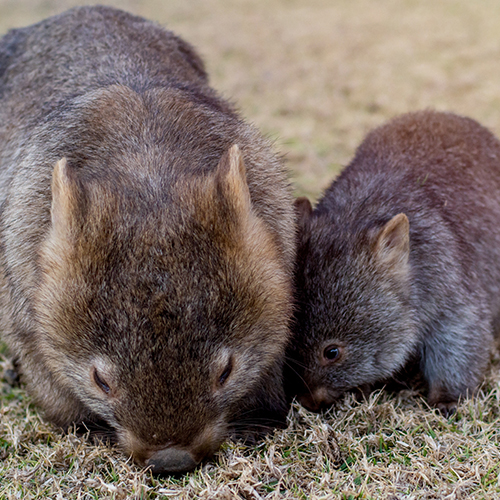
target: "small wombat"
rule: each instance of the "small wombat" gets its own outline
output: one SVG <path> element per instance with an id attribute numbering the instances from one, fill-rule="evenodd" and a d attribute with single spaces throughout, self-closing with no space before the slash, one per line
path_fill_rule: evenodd
<path id="1" fill-rule="evenodd" d="M 288 338 L 295 248 L 293 199 L 282 162 L 272 153 L 270 144 L 209 87 L 202 61 L 188 44 L 153 23 L 109 7 L 79 7 L 24 29 L 10 31 L 0 42 L 0 261 L 2 333 L 30 390 L 51 421 L 65 428 L 73 424 L 99 428 L 103 423 L 126 451 L 158 473 L 191 470 L 233 432 L 246 434 L 284 420 L 287 409 L 282 380 L 282 363 Z"/>
<path id="2" fill-rule="evenodd" d="M 494 334 L 498 330 L 500 307 L 500 142 L 487 130 L 473 120 L 446 113 L 426 111 L 403 115 L 372 131 L 357 150 L 354 158 L 326 192 L 314 211 L 306 198 L 296 202 L 300 215 L 301 234 L 296 277 L 300 307 L 296 319 L 296 330 L 290 353 L 303 380 L 302 388 L 294 387 L 304 405 L 315 410 L 332 403 L 342 392 L 390 379 L 410 363 L 418 363 L 429 390 L 429 402 L 447 415 L 455 409 L 458 398 L 472 393 L 481 380 L 488 362 Z"/>

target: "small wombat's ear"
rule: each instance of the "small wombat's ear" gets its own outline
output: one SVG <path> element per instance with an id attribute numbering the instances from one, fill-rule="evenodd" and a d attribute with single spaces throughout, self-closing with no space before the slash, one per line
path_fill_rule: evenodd
<path id="1" fill-rule="evenodd" d="M 60 236 L 68 234 L 74 210 L 75 203 L 74 188 L 73 184 L 68 175 L 68 168 L 66 158 L 63 158 L 56 163 L 53 171 L 51 189 L 52 193 L 51 216 L 52 226 L 55 232 Z"/>
<path id="2" fill-rule="evenodd" d="M 294 205 L 296 213 L 299 230 L 303 228 L 310 217 L 313 211 L 311 203 L 307 197 L 299 197 L 294 201 Z"/>
<path id="3" fill-rule="evenodd" d="M 392 218 L 390 221 L 386 223 L 376 236 L 373 248 L 374 255 L 378 263 L 393 269 L 394 270 L 406 271 L 409 258 L 409 222 L 407 217 L 404 213 L 400 213 Z"/>
<path id="4" fill-rule="evenodd" d="M 251 203 L 249 190 L 246 177 L 246 171 L 244 161 L 239 147 L 235 144 L 223 155 L 216 170 L 216 178 L 220 187 L 226 198 L 236 209 L 238 213 L 242 215 L 250 212 Z"/>

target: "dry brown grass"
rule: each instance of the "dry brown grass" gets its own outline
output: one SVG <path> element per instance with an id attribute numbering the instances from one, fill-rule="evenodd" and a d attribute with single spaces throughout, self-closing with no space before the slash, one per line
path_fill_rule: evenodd
<path id="1" fill-rule="evenodd" d="M 258 447 L 246 447 L 239 443 L 226 443 L 213 459 L 194 472 L 178 478 L 156 478 L 138 468 L 117 450 L 91 445 L 85 439 L 72 434 L 62 435 L 42 421 L 22 390 L 3 386 L 0 435 L 0 498 L 55 499 L 193 498 L 210 499 L 269 499 L 288 498 L 319 499 L 333 498 L 352 499 L 384 498 L 393 499 L 499 499 L 500 430 L 498 368 L 498 360 L 476 398 L 462 402 L 456 415 L 448 421 L 429 408 L 419 395 L 408 390 L 393 395 L 383 391 L 372 394 L 367 402 L 359 403 L 350 396 L 323 415 L 312 414 L 296 404 L 292 409 L 287 429 L 277 431 Z"/>
<path id="2" fill-rule="evenodd" d="M 277 141 L 292 171 L 297 193 L 316 197 L 350 157 L 367 130 L 400 112 L 430 107 L 472 116 L 500 135 L 500 4 L 493 0 L 377 0 L 151 0 L 137 1 L 127 0 L 113 4 L 163 23 L 193 43 L 204 56 L 215 87 L 238 103 L 244 115 Z M 410 391 L 395 394 L 379 391 L 362 404 L 349 397 L 326 415 L 314 415 L 295 405 L 287 429 L 276 433 L 258 447 L 249 448 L 237 443 L 226 443 L 214 459 L 192 473 L 178 478 L 155 478 L 135 466 L 117 450 L 96 447 L 71 434 L 64 436 L 41 420 L 22 388 L 13 389 L 3 382 L 0 394 L 0 499 L 200 498 L 213 499 L 341 498 L 434 499 L 500 499 L 500 363 L 497 358 L 479 395 L 462 403 L 456 416 L 448 421 L 429 409 L 419 395 Z M 9 28 L 28 24 L 82 2 L 70 0 L 0 0 L 0 34 Z"/>

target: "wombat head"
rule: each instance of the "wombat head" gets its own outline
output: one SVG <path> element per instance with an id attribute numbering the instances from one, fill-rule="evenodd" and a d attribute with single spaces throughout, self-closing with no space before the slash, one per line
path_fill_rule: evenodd
<path id="1" fill-rule="evenodd" d="M 38 261 L 43 274 L 35 302 L 42 332 L 39 348 L 61 390 L 73 394 L 89 414 L 78 418 L 105 421 L 115 430 L 118 442 L 142 464 L 151 465 L 156 472 L 174 472 L 192 469 L 206 456 L 214 452 L 237 421 L 259 397 L 256 393 L 269 383 L 269 393 L 276 398 L 276 409 L 283 410 L 280 367 L 288 332 L 287 319 L 290 313 L 290 287 L 276 245 L 267 227 L 253 211 L 241 153 L 236 145 L 222 156 L 216 171 L 188 178 L 177 178 L 175 187 L 165 192 L 163 180 L 151 172 L 131 178 L 111 167 L 105 176 L 85 177 L 64 158 L 55 165 L 52 182 L 51 228 Z M 46 409 L 54 421 L 66 426 L 74 417 L 70 409 Z"/>
<path id="2" fill-rule="evenodd" d="M 301 233 L 296 276 L 298 292 L 298 310 L 290 354 L 297 378 L 292 385 L 299 383 L 300 389 L 294 388 L 304 406 L 315 410 L 329 405 L 345 391 L 386 379 L 403 365 L 413 347 L 415 331 L 412 308 L 409 302 L 409 223 L 405 214 L 399 214 L 386 221 L 364 221 L 354 225 L 336 220 L 327 213 L 314 213 L 307 199 L 299 199 L 296 203 L 300 213 Z"/>

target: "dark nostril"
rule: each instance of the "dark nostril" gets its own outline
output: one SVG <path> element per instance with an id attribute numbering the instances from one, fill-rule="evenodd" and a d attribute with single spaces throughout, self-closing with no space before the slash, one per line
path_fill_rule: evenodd
<path id="1" fill-rule="evenodd" d="M 154 474 L 171 474 L 188 472 L 194 469 L 199 463 L 188 451 L 175 448 L 166 448 L 155 453 L 146 461 L 146 465 L 151 467 Z"/>

